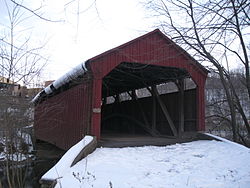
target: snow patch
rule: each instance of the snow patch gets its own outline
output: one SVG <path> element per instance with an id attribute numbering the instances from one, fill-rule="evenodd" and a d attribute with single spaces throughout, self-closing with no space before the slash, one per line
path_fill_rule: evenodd
<path id="1" fill-rule="evenodd" d="M 211 141 L 203 140 L 188 143 L 178 144 L 162 147 L 151 146 L 139 147 L 115 148 L 98 148 L 92 153 L 72 167 L 64 168 L 62 174 L 59 174 L 61 178 L 57 180 L 56 188 L 79 187 L 89 188 L 96 187 L 142 188 L 157 188 L 161 187 L 176 188 L 193 188 L 195 187 L 210 188 L 218 187 L 223 188 L 233 188 L 238 187 L 245 188 L 249 188 L 250 182 L 250 163 L 248 162 L 250 158 L 250 150 L 242 147 L 231 147 L 234 145 L 223 142 L 213 140 Z"/>

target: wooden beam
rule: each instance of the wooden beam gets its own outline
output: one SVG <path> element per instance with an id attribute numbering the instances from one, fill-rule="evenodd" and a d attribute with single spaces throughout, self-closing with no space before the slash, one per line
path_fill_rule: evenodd
<path id="1" fill-rule="evenodd" d="M 177 88 L 178 86 L 179 93 L 179 97 L 178 95 L 179 101 L 178 99 L 179 103 L 179 122 L 178 131 L 179 137 L 181 137 L 183 132 L 184 132 L 184 81 L 185 80 L 181 79 L 176 83 Z"/>
<path id="2" fill-rule="evenodd" d="M 148 120 L 146 115 L 139 101 L 136 93 L 135 90 L 132 90 L 132 98 L 137 104 L 141 112 L 143 119 L 143 120 L 145 124 L 146 129 L 150 130 L 150 134 L 153 136 L 155 136 L 159 135 L 155 129 L 150 129 L 151 127 Z"/>
<path id="3" fill-rule="evenodd" d="M 115 98 L 115 103 L 120 103 L 120 94 L 116 94 L 114 98 Z"/>
<path id="4" fill-rule="evenodd" d="M 137 98 L 136 91 L 134 90 L 132 90 L 131 93 L 132 100 L 136 100 Z"/>
<path id="5" fill-rule="evenodd" d="M 154 94 L 152 93 L 151 92 L 152 98 L 152 129 L 155 130 L 156 130 L 156 98 Z"/>
<path id="6" fill-rule="evenodd" d="M 102 105 L 106 105 L 107 103 L 107 97 L 104 97 L 102 101 Z"/>
<path id="7" fill-rule="evenodd" d="M 127 114 L 117 113 L 112 113 L 111 115 L 104 117 L 102 121 L 105 121 L 114 117 L 120 117 L 131 121 L 135 123 L 143 128 L 144 128 L 144 130 L 153 136 L 155 135 L 152 135 L 152 129 L 149 127 L 145 126 L 145 123 L 138 120 L 132 116 L 126 115 Z"/>
<path id="8" fill-rule="evenodd" d="M 175 136 L 179 135 L 177 133 L 177 131 L 171 118 L 169 114 L 165 104 L 163 103 L 162 99 L 161 99 L 157 89 L 156 86 L 152 86 L 152 91 L 156 97 L 157 100 L 160 105 L 161 108 L 167 120 L 174 135 Z"/>
<path id="9" fill-rule="evenodd" d="M 127 91 L 127 93 L 133 100 L 132 93 L 131 95 L 130 91 Z M 131 90 L 131 92 L 132 92 L 132 91 Z"/>

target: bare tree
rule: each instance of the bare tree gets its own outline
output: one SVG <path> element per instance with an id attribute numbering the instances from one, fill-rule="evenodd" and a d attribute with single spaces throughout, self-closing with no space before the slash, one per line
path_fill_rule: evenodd
<path id="1" fill-rule="evenodd" d="M 31 41 L 31 34 L 29 34 L 29 30 L 24 26 L 22 26 L 22 23 L 26 22 L 30 19 L 32 15 L 26 15 L 22 10 L 20 6 L 15 4 L 4 1 L 4 3 L 7 13 L 8 17 L 7 21 L 10 22 L 2 27 L 4 27 L 0 41 L 0 55 L 1 61 L 0 70 L 1 76 L 6 77 L 8 81 L 12 81 L 16 83 L 22 81 L 24 85 L 28 85 L 33 79 L 36 75 L 40 73 L 42 69 L 45 65 L 47 61 L 47 58 L 40 54 L 45 44 L 34 47 L 34 41 Z"/>
<path id="2" fill-rule="evenodd" d="M 60 19 L 56 20 L 49 18 L 45 17 L 41 11 L 43 9 L 43 5 L 42 2 L 43 2 L 42 0 L 40 6 L 34 9 L 28 8 L 30 7 L 25 6 L 21 3 L 17 2 L 19 1 L 13 0 L 7 0 L 11 2 L 15 5 L 15 6 L 28 12 L 42 20 L 46 21 L 47 22 L 61 22 L 65 20 Z M 76 0 L 72 0 L 74 1 Z"/>
<path id="3" fill-rule="evenodd" d="M 6 0 L 1 0 L 3 10 L 6 10 L 7 16 L 1 19 L 5 19 L 3 23 L 1 23 L 0 46 L 0 76 L 7 78 L 7 89 L 5 84 L 1 83 L 0 94 L 0 142 L 3 147 L 1 153 L 5 156 L 0 160 L 1 165 L 4 164 L 4 177 L 0 178 L 1 183 L 2 178 L 6 178 L 5 184 L 2 186 L 15 187 L 25 187 L 25 183 L 27 176 L 27 169 L 30 164 L 31 156 L 29 145 L 25 142 L 26 138 L 22 137 L 29 135 L 24 132 L 27 126 L 32 124 L 32 119 L 29 115 L 33 112 L 28 99 L 18 96 L 14 96 L 8 91 L 8 87 L 14 87 L 15 84 L 21 82 L 26 86 L 33 83 L 35 77 L 36 77 L 40 74 L 47 62 L 47 58 L 41 54 L 45 45 L 36 44 L 36 41 L 32 40 L 31 33 L 31 22 L 27 23 L 32 19 L 33 14 L 24 12 L 23 8 L 21 6 Z"/>
<path id="4" fill-rule="evenodd" d="M 160 21 L 159 25 L 160 25 L 167 35 L 171 36 L 174 41 L 183 46 L 198 60 L 211 63 L 213 68 L 218 74 L 225 92 L 230 112 L 230 120 L 235 141 L 237 142 L 239 134 L 237 130 L 237 121 L 236 114 L 239 113 L 247 131 L 250 137 L 250 128 L 247 116 L 237 94 L 237 86 L 235 87 L 232 82 L 232 76 L 230 73 L 230 65 L 235 64 L 244 67 L 244 75 L 241 80 L 248 92 L 248 100 L 250 100 L 250 85 L 249 62 L 249 49 L 247 49 L 247 38 L 250 34 L 246 32 L 249 28 L 250 2 L 247 0 L 222 0 L 216 1 L 208 0 L 204 1 L 192 0 L 156 0 L 154 1 L 148 1 L 146 5 Z"/>

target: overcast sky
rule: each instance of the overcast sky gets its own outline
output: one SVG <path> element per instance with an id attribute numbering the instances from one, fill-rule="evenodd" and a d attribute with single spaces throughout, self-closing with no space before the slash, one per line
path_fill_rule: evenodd
<path id="1" fill-rule="evenodd" d="M 73 67 L 86 60 L 105 51 L 131 40 L 154 29 L 153 24 L 146 16 L 143 6 L 139 2 L 139 0 L 95 0 L 76 0 L 72 1 L 68 0 L 58 0 L 28 1 L 24 0 L 23 4 L 31 9 L 35 9 L 40 6 L 40 2 L 42 2 L 43 7 L 40 11 L 44 17 L 54 20 L 65 20 L 62 22 L 48 22 L 40 20 L 36 18 L 29 19 L 23 26 L 24 27 L 30 26 L 32 28 L 26 32 L 32 32 L 32 37 L 34 41 L 38 41 L 41 43 L 48 41 L 46 45 L 46 54 L 50 56 L 50 60 L 43 74 L 44 79 L 48 80 L 57 78 L 69 70 Z M 7 12 L 3 10 L 4 0 L 0 0 L 0 22 L 2 27 L 7 21 Z"/>

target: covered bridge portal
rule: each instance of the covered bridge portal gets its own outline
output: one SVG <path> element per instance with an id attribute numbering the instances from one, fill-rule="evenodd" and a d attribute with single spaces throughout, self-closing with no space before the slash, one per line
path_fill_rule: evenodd
<path id="1" fill-rule="evenodd" d="M 204 87 L 207 74 L 207 70 L 198 63 L 186 52 L 178 46 L 157 29 L 140 37 L 88 60 L 80 66 L 53 83 L 37 95 L 33 100 L 35 104 L 35 135 L 37 139 L 43 140 L 51 143 L 63 149 L 67 149 L 79 141 L 84 135 L 88 134 L 95 135 L 99 139 L 108 135 L 141 135 L 177 137 L 188 131 L 201 131 L 205 129 L 204 104 Z M 195 86 L 192 90 L 186 87 L 187 80 L 193 80 Z M 174 83 L 175 87 L 175 92 L 170 88 L 168 83 Z"/>

